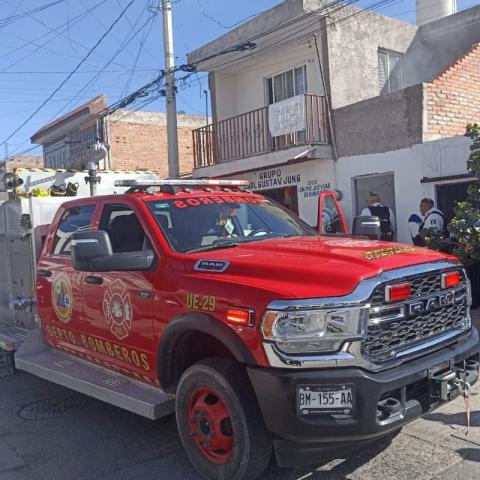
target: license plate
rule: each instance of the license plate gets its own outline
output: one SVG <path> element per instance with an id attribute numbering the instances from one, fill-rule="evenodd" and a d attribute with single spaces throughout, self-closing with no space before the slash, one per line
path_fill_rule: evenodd
<path id="1" fill-rule="evenodd" d="M 321 414 L 330 415 L 352 415 L 355 407 L 354 385 L 306 385 L 297 387 L 297 409 L 299 414 L 304 415 L 317 415 Z"/>

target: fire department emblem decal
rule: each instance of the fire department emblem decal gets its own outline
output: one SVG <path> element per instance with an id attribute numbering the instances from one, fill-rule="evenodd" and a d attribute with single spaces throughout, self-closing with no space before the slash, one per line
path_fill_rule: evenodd
<path id="1" fill-rule="evenodd" d="M 127 290 L 126 284 L 118 278 L 109 285 L 105 292 L 103 302 L 103 310 L 107 325 L 114 336 L 121 340 L 129 336 L 132 324 L 132 308 L 130 296 Z"/>
<path id="2" fill-rule="evenodd" d="M 55 314 L 60 321 L 67 324 L 71 319 L 73 307 L 73 302 L 72 289 L 69 281 L 67 277 L 62 275 L 56 278 L 52 286 L 52 303 Z"/>

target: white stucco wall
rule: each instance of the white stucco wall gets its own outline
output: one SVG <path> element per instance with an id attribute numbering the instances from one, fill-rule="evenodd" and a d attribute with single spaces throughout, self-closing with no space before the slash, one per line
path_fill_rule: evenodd
<path id="1" fill-rule="evenodd" d="M 318 199 L 320 192 L 333 189 L 335 184 L 335 169 L 333 160 L 321 159 L 316 159 L 305 162 L 273 167 L 245 173 L 230 177 L 231 178 L 247 180 L 250 182 L 250 189 L 257 192 L 290 186 L 297 186 L 299 216 L 311 225 L 316 225 L 318 217 Z"/>
<path id="2" fill-rule="evenodd" d="M 426 143 L 395 151 L 383 153 L 340 158 L 337 163 L 337 188 L 343 192 L 342 206 L 350 228 L 355 211 L 354 198 L 355 194 L 353 179 L 359 176 L 394 172 L 394 180 L 398 241 L 410 242 L 407 219 L 413 213 L 418 213 L 418 207 L 420 200 L 424 197 L 429 197 L 435 200 L 435 185 L 447 182 L 427 183 L 421 183 L 422 178 L 440 177 L 467 173 L 466 164 L 469 154 L 470 139 L 461 136 Z"/>
<path id="3" fill-rule="evenodd" d="M 282 47 L 265 55 L 253 55 L 247 59 L 239 62 L 230 68 L 226 68 L 215 72 L 214 80 L 215 84 L 215 100 L 217 120 L 218 121 L 251 111 L 267 105 L 265 79 L 295 67 L 306 65 L 307 69 L 307 92 L 313 94 L 322 94 L 323 90 L 317 58 L 314 44 L 305 41 L 300 44 L 292 43 L 292 45 Z"/>

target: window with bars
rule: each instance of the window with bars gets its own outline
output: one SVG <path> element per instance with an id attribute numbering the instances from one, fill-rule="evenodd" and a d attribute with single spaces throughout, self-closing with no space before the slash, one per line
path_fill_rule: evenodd
<path id="1" fill-rule="evenodd" d="M 306 64 L 283 72 L 266 79 L 267 100 L 269 105 L 299 95 L 307 93 L 307 81 Z M 291 134 L 274 137 L 272 139 L 272 147 L 274 150 L 294 145 L 305 140 L 305 130 Z"/>
<path id="2" fill-rule="evenodd" d="M 402 89 L 402 83 L 403 54 L 385 49 L 378 49 L 378 72 L 379 90 L 381 95 L 393 92 Z"/>
<path id="3" fill-rule="evenodd" d="M 305 94 L 307 90 L 306 64 L 286 71 L 266 79 L 268 104 L 272 104 L 297 95 Z"/>

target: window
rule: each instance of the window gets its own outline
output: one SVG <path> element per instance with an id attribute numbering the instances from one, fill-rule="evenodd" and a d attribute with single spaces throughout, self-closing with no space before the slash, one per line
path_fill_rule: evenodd
<path id="1" fill-rule="evenodd" d="M 270 104 L 278 102 L 294 96 L 306 93 L 307 89 L 306 67 L 305 65 L 287 71 L 266 79 L 267 87 L 268 103 Z"/>
<path id="2" fill-rule="evenodd" d="M 177 200 L 166 200 L 146 202 L 173 249 L 183 253 L 189 253 L 197 250 L 223 248 L 241 243 L 254 242 L 279 237 L 316 235 L 315 231 L 297 217 L 271 200 L 262 197 L 222 196 L 210 196 L 199 198 L 190 197 Z"/>
<path id="3" fill-rule="evenodd" d="M 125 205 L 106 205 L 103 212 L 100 224 L 100 229 L 108 233 L 111 243 L 113 253 L 121 253 L 139 251 L 144 249 L 146 241 L 146 235 L 136 215 L 131 208 Z"/>
<path id="4" fill-rule="evenodd" d="M 386 94 L 402 89 L 402 72 L 403 54 L 396 52 L 382 49 L 378 49 L 378 74 L 380 94 Z"/>
<path id="5" fill-rule="evenodd" d="M 86 206 L 75 207 L 65 211 L 61 219 L 55 235 L 52 251 L 53 255 L 70 255 L 70 238 L 72 234 L 78 231 L 87 230 L 91 228 L 91 222 L 95 209 L 95 205 L 84 205 Z"/>
<path id="6" fill-rule="evenodd" d="M 322 208 L 322 214 L 323 232 L 327 234 L 345 233 L 340 212 L 336 203 L 331 195 L 328 195 L 324 197 Z"/>

